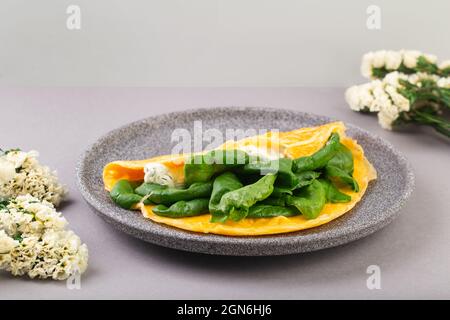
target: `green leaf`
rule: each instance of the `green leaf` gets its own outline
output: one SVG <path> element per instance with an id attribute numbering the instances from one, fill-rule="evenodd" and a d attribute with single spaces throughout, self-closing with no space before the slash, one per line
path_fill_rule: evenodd
<path id="1" fill-rule="evenodd" d="M 247 154 L 240 150 L 214 150 L 202 155 L 196 155 L 189 158 L 184 165 L 184 173 L 186 185 L 190 185 L 196 182 L 207 182 L 211 180 L 213 176 L 231 168 L 235 168 L 246 164 L 249 162 L 249 158 Z"/>
<path id="2" fill-rule="evenodd" d="M 324 188 L 326 194 L 327 200 L 327 202 L 336 203 L 346 203 L 351 201 L 351 196 L 341 192 L 332 182 L 326 179 L 319 179 L 319 182 L 323 184 L 322 185 Z"/>
<path id="3" fill-rule="evenodd" d="M 127 180 L 123 179 L 116 182 L 111 191 L 110 196 L 115 203 L 121 207 L 125 209 L 131 209 L 135 205 L 141 201 L 142 197 L 139 195 L 134 193 L 133 186 L 131 182 Z"/>
<path id="4" fill-rule="evenodd" d="M 295 216 L 301 213 L 294 207 L 289 207 L 272 205 L 256 204 L 250 208 L 246 218 L 269 218 L 281 216 L 290 217 Z"/>
<path id="5" fill-rule="evenodd" d="M 228 213 L 221 212 L 218 208 L 220 201 L 225 194 L 232 191 L 242 188 L 243 186 L 235 174 L 231 172 L 225 172 L 217 177 L 214 181 L 211 196 L 209 203 L 209 210 L 212 216 L 211 222 L 222 222 L 227 219 Z"/>
<path id="6" fill-rule="evenodd" d="M 318 180 L 314 180 L 311 184 L 303 188 L 294 196 L 288 196 L 287 200 L 287 204 L 295 207 L 308 219 L 315 219 L 319 215 L 323 208 L 326 202 L 326 193 L 324 188 Z"/>
<path id="7" fill-rule="evenodd" d="M 311 171 L 323 168 L 334 156 L 337 152 L 340 144 L 340 138 L 338 133 L 334 132 L 330 136 L 328 140 L 324 146 L 318 151 L 312 155 L 298 158 L 293 161 L 293 172 L 298 173 L 305 171 Z"/>
<path id="8" fill-rule="evenodd" d="M 298 189 L 306 186 L 311 184 L 313 181 L 319 177 L 321 173 L 320 172 L 312 171 L 306 171 L 296 174 L 298 178 L 299 181 L 295 188 L 296 189 Z"/>
<path id="9" fill-rule="evenodd" d="M 210 196 L 212 191 L 212 187 L 213 183 L 210 181 L 208 182 L 197 182 L 192 184 L 187 188 L 177 188 L 151 183 L 144 183 L 135 189 L 135 193 L 139 194 L 141 196 L 148 196 L 144 202 L 146 204 L 153 204 L 151 203 L 170 205 L 179 201 L 186 201 L 199 198 L 205 198 Z"/>
<path id="10" fill-rule="evenodd" d="M 282 187 L 290 188 L 294 188 L 298 183 L 298 178 L 293 172 L 293 160 L 289 158 L 279 158 L 279 159 L 267 161 L 260 161 L 252 163 L 247 164 L 243 167 L 238 170 L 239 173 L 249 175 L 266 175 L 269 173 L 273 174 L 277 174 L 276 185 Z"/>
<path id="11" fill-rule="evenodd" d="M 208 212 L 209 199 L 205 198 L 200 199 L 196 199 L 188 201 L 180 201 L 173 204 L 169 207 L 162 205 L 158 205 L 151 210 L 157 215 L 171 218 L 179 218 L 196 216 L 204 214 Z"/>
<path id="12" fill-rule="evenodd" d="M 224 214 L 228 214 L 229 218 L 235 221 L 238 221 L 242 219 L 247 215 L 249 208 L 257 202 L 265 199 L 269 197 L 274 189 L 273 185 L 276 179 L 277 175 L 268 174 L 256 182 L 233 191 L 227 193 L 223 195 L 217 208 L 217 210 Z"/>

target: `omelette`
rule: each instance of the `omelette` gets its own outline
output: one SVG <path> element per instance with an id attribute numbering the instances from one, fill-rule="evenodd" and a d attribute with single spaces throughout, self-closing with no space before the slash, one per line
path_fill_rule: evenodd
<path id="1" fill-rule="evenodd" d="M 358 188 L 353 189 L 339 183 L 339 190 L 349 196 L 349 200 L 345 202 L 327 202 L 321 209 L 319 214 L 313 218 L 308 217 L 301 213 L 293 216 L 278 216 L 258 218 L 245 218 L 237 220 L 228 219 L 220 222 L 212 222 L 211 213 L 207 212 L 198 215 L 174 218 L 157 214 L 154 212 L 156 204 L 140 201 L 134 204 L 131 209 L 140 210 L 144 216 L 152 221 L 192 232 L 216 234 L 230 236 L 254 236 L 287 233 L 316 227 L 327 223 L 349 212 L 363 197 L 370 181 L 376 179 L 377 174 L 375 169 L 365 156 L 362 148 L 356 141 L 345 134 L 345 125 L 341 122 L 333 122 L 321 126 L 302 128 L 287 132 L 270 132 L 236 141 L 227 141 L 217 150 L 243 150 L 250 153 L 261 150 L 261 145 L 265 147 L 263 154 L 268 159 L 279 158 L 297 159 L 302 157 L 306 158 L 318 152 L 326 145 L 329 138 L 334 132 L 340 136 L 340 143 L 350 150 L 353 160 L 352 176 Z M 115 161 L 108 164 L 104 167 L 103 178 L 105 189 L 111 192 L 118 181 L 127 181 L 140 183 L 146 179 L 146 167 L 151 166 L 163 166 L 170 177 L 171 187 L 182 186 L 185 181 L 185 163 L 188 155 L 184 154 L 158 156 L 147 160 L 125 161 Z"/>

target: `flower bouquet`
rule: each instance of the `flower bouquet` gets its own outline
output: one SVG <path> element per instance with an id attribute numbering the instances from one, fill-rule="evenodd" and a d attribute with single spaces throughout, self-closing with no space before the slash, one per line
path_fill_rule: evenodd
<path id="1" fill-rule="evenodd" d="M 370 82 L 348 88 L 345 95 L 347 102 L 352 110 L 363 112 L 372 112 L 377 113 L 380 125 L 384 128 L 390 130 L 404 123 L 415 123 L 430 126 L 443 135 L 450 137 L 450 123 L 444 115 L 445 111 L 450 108 L 450 61 L 445 61 L 437 66 L 435 56 L 414 51 L 380 51 L 364 54 L 361 69 L 362 75 L 372 80 Z"/>

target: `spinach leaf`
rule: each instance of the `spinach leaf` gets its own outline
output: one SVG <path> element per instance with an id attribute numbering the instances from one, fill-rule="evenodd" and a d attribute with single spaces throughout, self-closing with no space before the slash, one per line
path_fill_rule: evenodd
<path id="1" fill-rule="evenodd" d="M 311 184 L 313 181 L 319 177 L 321 173 L 320 172 L 312 171 L 303 171 L 305 172 L 298 173 L 296 174 L 298 178 L 298 182 L 295 188 L 296 189 L 298 189 L 306 186 Z"/>
<path id="2" fill-rule="evenodd" d="M 288 207 L 272 205 L 256 204 L 250 208 L 248 214 L 246 218 L 268 218 L 280 216 L 290 217 L 295 216 L 301 213 L 294 207 Z"/>
<path id="3" fill-rule="evenodd" d="M 212 182 L 197 182 L 199 183 L 194 183 L 187 188 L 179 188 L 169 187 L 164 185 L 160 185 L 151 183 L 143 183 L 142 185 L 135 189 L 136 193 L 142 196 L 149 196 L 144 202 L 146 204 L 152 204 L 152 203 L 169 205 L 175 203 L 179 201 L 185 201 L 200 198 L 210 197 L 212 190 Z"/>
<path id="4" fill-rule="evenodd" d="M 238 150 L 213 150 L 201 155 L 194 155 L 187 160 L 184 166 L 185 184 L 190 185 L 196 182 L 206 182 L 211 180 L 213 176 L 230 168 L 233 168 L 245 165 L 249 162 L 249 156 L 244 151 Z"/>
<path id="5" fill-rule="evenodd" d="M 299 173 L 305 171 L 311 171 L 325 167 L 328 162 L 332 159 L 337 152 L 340 144 L 340 138 L 338 133 L 334 132 L 330 136 L 328 140 L 324 146 L 320 150 L 313 154 L 309 156 L 301 157 L 294 160 L 294 172 Z"/>
<path id="6" fill-rule="evenodd" d="M 122 179 L 117 181 L 110 192 L 110 196 L 115 203 L 121 207 L 125 209 L 130 209 L 136 204 L 140 202 L 142 198 L 140 195 L 134 193 L 133 185 L 130 181 Z"/>
<path id="7" fill-rule="evenodd" d="M 319 179 L 320 182 L 324 188 L 326 193 L 327 201 L 327 202 L 336 203 L 345 203 L 351 201 L 351 196 L 348 195 L 339 191 L 339 190 L 332 182 L 327 179 Z"/>
<path id="8" fill-rule="evenodd" d="M 338 152 L 335 155 L 328 163 L 325 168 L 325 173 L 326 177 L 333 181 L 334 181 L 348 185 L 354 190 L 352 191 L 359 192 L 359 186 L 355 179 L 352 176 L 354 168 L 353 156 L 350 150 L 342 144 L 339 144 Z"/>
<path id="9" fill-rule="evenodd" d="M 270 196 L 267 198 L 261 201 L 254 205 L 260 205 L 258 204 L 264 205 L 277 206 L 286 207 L 287 205 L 287 198 L 289 195 L 287 194 L 285 194 L 279 197 L 274 197 Z"/>
<path id="10" fill-rule="evenodd" d="M 292 188 L 287 188 L 275 186 L 274 187 L 272 194 L 271 193 L 270 197 L 278 198 L 282 197 L 286 195 L 292 195 L 293 193 L 294 192 L 290 189 Z"/>
<path id="11" fill-rule="evenodd" d="M 222 222 L 227 219 L 227 215 L 222 212 L 218 210 L 218 207 L 223 195 L 229 192 L 242 188 L 243 184 L 239 180 L 234 173 L 230 172 L 225 172 L 217 177 L 214 181 L 213 186 L 211 197 L 209 203 L 209 211 L 212 215 L 211 222 Z"/>
<path id="12" fill-rule="evenodd" d="M 280 158 L 278 159 L 269 161 L 257 162 L 247 164 L 239 170 L 240 173 L 247 174 L 256 174 L 265 175 L 269 173 L 277 174 L 276 185 L 289 188 L 294 188 L 298 183 L 298 177 L 294 174 L 292 170 L 293 166 L 293 160 L 289 158 Z"/>
<path id="13" fill-rule="evenodd" d="M 319 215 L 325 204 L 327 199 L 325 190 L 321 183 L 317 180 L 313 180 L 311 184 L 303 188 L 294 196 L 288 196 L 287 200 L 287 204 L 295 207 L 308 219 L 315 219 Z"/>
<path id="14" fill-rule="evenodd" d="M 327 163 L 327 166 L 332 166 L 337 167 L 341 169 L 350 174 L 353 174 L 354 167 L 353 156 L 352 152 L 344 145 L 340 143 L 336 153 L 332 159 Z"/>
<path id="15" fill-rule="evenodd" d="M 229 219 L 236 221 L 243 219 L 247 216 L 250 207 L 256 203 L 269 197 L 273 190 L 273 185 L 277 176 L 272 174 L 268 174 L 253 184 L 245 186 L 236 190 L 227 193 L 223 195 L 217 208 L 224 215 Z"/>
<path id="16" fill-rule="evenodd" d="M 199 199 L 195 199 L 188 201 L 179 201 L 173 204 L 169 207 L 161 204 L 153 208 L 152 211 L 156 214 L 160 216 L 168 217 L 173 218 L 179 218 L 195 216 L 207 213 L 208 209 L 209 199 L 205 198 L 201 198 Z"/>

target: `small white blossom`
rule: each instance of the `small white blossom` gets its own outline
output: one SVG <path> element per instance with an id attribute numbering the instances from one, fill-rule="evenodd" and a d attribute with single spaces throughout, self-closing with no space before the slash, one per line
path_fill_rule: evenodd
<path id="1" fill-rule="evenodd" d="M 362 59 L 361 68 L 361 73 L 364 77 L 369 78 L 373 77 L 372 76 L 372 70 L 373 66 L 374 54 L 373 52 L 369 52 L 365 54 L 364 54 Z"/>
<path id="2" fill-rule="evenodd" d="M 436 56 L 432 54 L 423 54 L 423 55 L 428 62 L 434 64 L 436 64 L 437 60 L 437 56 Z"/>
<path id="3" fill-rule="evenodd" d="M 444 60 L 446 61 L 442 61 L 439 65 L 439 69 L 443 70 L 444 69 L 450 68 L 450 60 Z"/>
<path id="4" fill-rule="evenodd" d="M 382 50 L 374 52 L 373 58 L 372 65 L 374 68 L 381 68 L 385 66 L 387 51 L 385 50 Z"/>
<path id="5" fill-rule="evenodd" d="M 6 184 L 8 182 L 13 179 L 16 174 L 14 163 L 11 162 L 5 159 L 0 157 L 0 185 Z"/>
<path id="6" fill-rule="evenodd" d="M 81 243 L 80 238 L 71 231 L 65 229 L 67 222 L 54 208 L 52 204 L 46 201 L 40 201 L 30 195 L 24 195 L 12 200 L 4 207 L 0 208 L 0 269 L 4 269 L 17 276 L 26 275 L 32 278 L 52 278 L 56 280 L 63 280 L 75 273 L 82 273 L 87 269 L 88 253 L 86 245 Z M 19 237 L 19 241 L 13 239 L 12 237 Z"/>
<path id="7" fill-rule="evenodd" d="M 403 64 L 408 68 L 414 69 L 417 65 L 417 62 L 418 58 L 423 54 L 419 51 L 411 50 L 406 50 L 408 51 L 403 51 Z"/>
<path id="8" fill-rule="evenodd" d="M 40 200 L 46 200 L 58 206 L 61 201 L 68 191 L 59 183 L 56 172 L 51 172 L 49 168 L 40 164 L 37 159 L 38 155 L 36 151 L 25 152 L 14 150 L 0 156 L 0 197 L 5 198 L 13 198 L 20 195 L 30 194 L 36 197 Z"/>
<path id="9" fill-rule="evenodd" d="M 437 81 L 437 85 L 442 88 L 450 89 L 450 77 L 444 77 L 446 78 L 441 78 Z"/>
<path id="10" fill-rule="evenodd" d="M 0 230 L 0 254 L 4 254 L 8 253 L 15 247 L 20 243 L 16 240 L 15 240 L 6 234 L 4 230 Z"/>
<path id="11" fill-rule="evenodd" d="M 402 62 L 402 56 L 401 52 L 391 51 L 387 51 L 385 57 L 385 68 L 388 70 L 395 70 L 399 68 Z"/>

